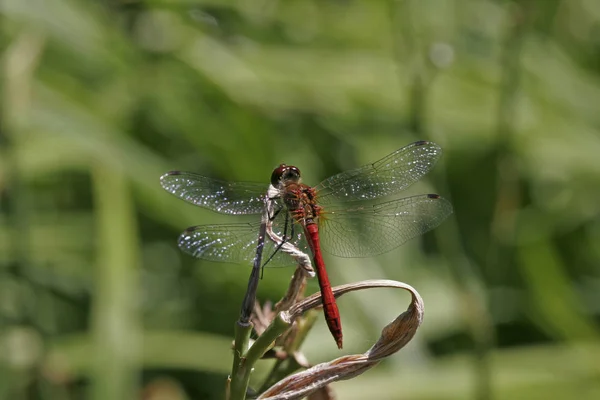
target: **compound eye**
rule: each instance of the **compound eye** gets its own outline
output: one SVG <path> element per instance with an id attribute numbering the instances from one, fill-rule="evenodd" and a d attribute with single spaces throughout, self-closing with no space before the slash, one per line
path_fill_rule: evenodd
<path id="1" fill-rule="evenodd" d="M 300 177 L 300 171 L 297 167 L 293 166 L 289 166 L 284 172 L 283 175 L 283 179 L 286 180 L 290 180 L 295 182 L 299 181 Z"/>
<path id="2" fill-rule="evenodd" d="M 273 186 L 277 186 L 284 175 L 284 174 L 288 168 L 288 166 L 284 164 L 281 164 L 280 166 L 275 169 L 272 173 L 271 179 L 271 183 Z"/>
<path id="3" fill-rule="evenodd" d="M 293 166 L 289 166 L 282 164 L 273 171 L 271 178 L 271 184 L 274 186 L 278 186 L 281 181 L 287 181 L 298 182 L 300 179 L 300 171 L 297 167 Z"/>

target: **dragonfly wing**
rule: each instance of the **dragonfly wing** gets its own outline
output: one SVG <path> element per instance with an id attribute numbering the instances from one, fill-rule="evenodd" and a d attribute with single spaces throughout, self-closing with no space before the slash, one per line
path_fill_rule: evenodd
<path id="1" fill-rule="evenodd" d="M 452 206 L 448 201 L 437 195 L 429 194 L 394 200 L 374 205 L 367 205 L 345 210 L 335 210 L 327 211 L 321 224 L 320 234 L 323 249 L 331 254 L 342 257 L 365 257 L 385 253 L 395 248 L 409 240 L 434 228 L 452 213 Z"/>
<path id="2" fill-rule="evenodd" d="M 210 261 L 234 263 L 253 265 L 257 247 L 260 223 L 241 223 L 237 224 L 201 225 L 188 228 L 179 236 L 178 245 L 184 252 L 197 258 Z M 262 256 L 262 265 L 271 257 L 267 266 L 290 266 L 295 264 L 294 260 L 288 255 L 276 250 L 276 244 L 268 238 L 265 238 Z M 289 239 L 295 246 L 303 246 L 304 240 L 302 235 L 296 234 L 294 238 Z M 278 226 L 273 227 L 278 236 L 283 234 Z"/>
<path id="3" fill-rule="evenodd" d="M 211 179 L 191 172 L 172 171 L 160 177 L 161 186 L 168 192 L 188 202 L 220 213 L 233 215 L 242 214 L 258 214 L 263 212 L 264 200 L 267 190 L 267 186 L 263 184 L 244 182 L 229 182 Z"/>
<path id="4" fill-rule="evenodd" d="M 330 204 L 335 202 L 365 200 L 373 199 L 394 194 L 405 189 L 417 181 L 432 169 L 442 152 L 441 148 L 436 143 L 425 141 L 419 141 L 406 146 L 373 163 L 335 175 L 316 185 L 319 204 Z"/>

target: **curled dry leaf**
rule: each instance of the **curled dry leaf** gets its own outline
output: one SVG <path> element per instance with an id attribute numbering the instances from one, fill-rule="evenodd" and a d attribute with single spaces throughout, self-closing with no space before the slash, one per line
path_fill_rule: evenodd
<path id="1" fill-rule="evenodd" d="M 411 292 L 412 300 L 407 310 L 402 313 L 392 322 L 384 328 L 378 341 L 368 350 L 362 354 L 344 356 L 325 363 L 320 364 L 301 372 L 286 377 L 262 393 L 258 400 L 284 400 L 300 399 L 307 396 L 322 387 L 336 381 L 349 379 L 361 374 L 379 363 L 382 359 L 391 355 L 401 349 L 411 340 L 422 321 L 424 308 L 423 300 L 416 290 L 409 285 L 400 282 L 389 280 L 370 280 L 339 286 L 333 288 L 334 295 L 338 297 L 350 291 L 384 287 L 405 289 Z M 321 304 L 320 293 L 316 293 L 292 306 L 288 311 L 282 312 L 282 318 L 293 320 L 308 310 Z"/>

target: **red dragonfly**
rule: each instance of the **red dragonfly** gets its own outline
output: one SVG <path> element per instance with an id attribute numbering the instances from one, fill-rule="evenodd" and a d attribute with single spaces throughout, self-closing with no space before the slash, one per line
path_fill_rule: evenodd
<path id="1" fill-rule="evenodd" d="M 432 169 L 441 154 L 441 149 L 437 144 L 426 141 L 418 141 L 402 148 L 373 163 L 332 176 L 313 187 L 301 183 L 300 169 L 282 164 L 273 171 L 269 187 L 261 183 L 229 182 L 216 180 L 189 172 L 173 171 L 160 177 L 163 189 L 188 202 L 220 213 L 232 215 L 261 214 L 267 218 L 275 238 L 265 240 L 263 251 L 270 256 L 268 266 L 298 264 L 298 258 L 290 256 L 290 249 L 296 249 L 303 254 L 312 254 L 313 261 L 322 295 L 325 319 L 338 347 L 342 348 L 342 332 L 339 313 L 326 270 L 321 249 L 339 257 L 366 257 L 388 252 L 410 239 L 434 228 L 452 213 L 452 206 L 448 201 L 435 194 L 425 194 L 376 203 L 372 200 L 393 195 L 407 188 Z M 212 261 L 253 264 L 258 244 L 257 237 L 261 222 L 251 223 L 201 225 L 188 228 L 179 236 L 178 245 L 183 251 L 195 257 Z"/>

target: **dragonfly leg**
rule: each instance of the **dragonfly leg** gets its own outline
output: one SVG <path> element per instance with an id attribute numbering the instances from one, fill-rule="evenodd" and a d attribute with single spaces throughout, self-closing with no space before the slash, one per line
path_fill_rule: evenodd
<path id="1" fill-rule="evenodd" d="M 286 234 L 288 229 L 289 219 L 289 215 L 286 215 L 284 225 L 283 236 L 281 239 L 281 241 L 266 261 L 265 261 L 262 266 L 261 277 L 262 280 L 262 275 L 264 272 L 264 268 L 271 260 L 283 246 L 285 243 L 293 237 L 293 224 L 292 222 L 291 229 L 291 234 L 288 240 L 288 236 Z M 277 214 L 281 211 L 281 207 L 275 214 L 273 218 L 275 218 Z"/>
<path id="2" fill-rule="evenodd" d="M 268 215 L 268 220 L 272 222 L 272 221 L 276 220 L 275 219 L 278 215 L 283 209 L 283 205 L 276 210 L 273 210 L 273 215 Z M 267 209 L 267 214 L 269 214 L 269 212 Z"/>
<path id="3" fill-rule="evenodd" d="M 267 218 L 266 223 L 266 233 L 270 240 L 277 244 L 277 251 L 281 251 L 289 255 L 304 269 L 308 276 L 313 277 L 315 276 L 311 260 L 309 255 L 303 252 L 286 238 L 287 225 L 291 223 L 293 224 L 293 221 L 289 221 L 289 215 L 286 214 L 286 227 L 284 230 L 284 238 L 280 237 L 277 233 L 273 231 L 273 220 Z M 275 212 L 269 212 L 274 209 L 273 202 L 267 201 L 266 213 L 263 217 L 270 215 L 275 215 Z M 277 211 L 281 212 L 281 209 Z M 273 257 L 271 256 L 269 260 Z"/>

